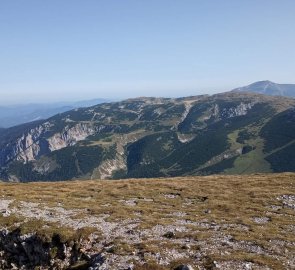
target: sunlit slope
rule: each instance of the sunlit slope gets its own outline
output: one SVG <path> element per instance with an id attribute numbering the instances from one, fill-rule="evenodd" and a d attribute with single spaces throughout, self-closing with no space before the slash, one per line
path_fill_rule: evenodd
<path id="1" fill-rule="evenodd" d="M 175 99 L 153 98 L 138 98 L 115 103 L 107 103 L 88 108 L 73 110 L 53 117 L 47 120 L 16 127 L 0 132 L 0 163 L 2 167 L 1 179 L 13 181 L 59 181 L 57 180 L 100 178 L 105 179 L 182 176 L 189 175 L 204 175 L 216 173 L 243 174 L 258 172 L 274 172 L 295 171 L 294 163 L 295 155 L 294 147 L 295 133 L 295 100 L 282 97 L 274 97 L 256 94 L 230 92 L 211 96 L 199 96 Z"/>

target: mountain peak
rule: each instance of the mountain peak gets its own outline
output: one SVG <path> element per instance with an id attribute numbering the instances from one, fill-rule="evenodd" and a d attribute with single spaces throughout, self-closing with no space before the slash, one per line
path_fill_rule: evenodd
<path id="1" fill-rule="evenodd" d="M 237 92 L 251 92 L 275 96 L 280 96 L 295 97 L 295 84 L 278 84 L 273 82 L 269 80 L 264 80 L 262 81 L 258 81 L 246 86 L 237 88 L 232 90 L 232 91 Z"/>
<path id="2" fill-rule="evenodd" d="M 275 85 L 277 84 L 269 80 L 261 80 L 263 81 L 258 81 L 251 84 L 252 85 L 256 85 L 254 84 L 258 85 L 256 84 L 265 85 Z"/>

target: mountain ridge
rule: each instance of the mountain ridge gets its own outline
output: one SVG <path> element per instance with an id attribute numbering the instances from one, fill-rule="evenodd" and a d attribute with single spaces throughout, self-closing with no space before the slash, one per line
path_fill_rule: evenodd
<path id="1" fill-rule="evenodd" d="M 295 84 L 279 84 L 268 80 L 263 80 L 265 81 L 258 81 L 246 86 L 233 89 L 232 91 L 236 92 L 240 92 L 242 91 L 258 93 L 268 95 L 279 96 L 283 96 L 295 98 Z"/>
<path id="2" fill-rule="evenodd" d="M 67 102 L 45 103 L 41 103 L 19 104 L 7 106 L 0 106 L 0 128 L 8 128 L 14 126 L 23 124 L 42 119 L 46 119 L 56 114 L 68 111 L 76 108 L 83 107 L 87 107 L 95 105 L 101 103 L 108 101 L 105 99 L 92 99 L 88 100 L 73 102 Z"/>
<path id="3" fill-rule="evenodd" d="M 99 178 L 106 179 L 180 176 L 185 175 L 199 175 L 217 173 L 240 173 L 286 171 L 294 171 L 294 167 L 291 163 L 294 157 L 292 153 L 294 136 L 290 131 L 294 130 L 295 100 L 290 98 L 270 96 L 243 92 L 227 92 L 209 96 L 205 95 L 177 98 L 150 98 L 144 97 L 117 102 L 105 103 L 86 108 L 76 109 L 56 115 L 46 120 L 17 127 L 0 133 L 1 148 L 0 152 L 1 178 L 7 181 L 53 181 L 71 179 Z M 284 151 L 292 155 L 289 164 L 284 161 Z M 274 135 L 273 130 L 281 131 L 281 136 Z M 267 143 L 272 141 L 276 148 L 272 149 Z M 286 120 L 288 120 L 286 125 L 281 124 Z"/>

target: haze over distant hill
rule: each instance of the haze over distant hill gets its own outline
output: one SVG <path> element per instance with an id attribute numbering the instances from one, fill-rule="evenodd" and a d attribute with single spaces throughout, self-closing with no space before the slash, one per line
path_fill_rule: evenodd
<path id="1" fill-rule="evenodd" d="M 48 118 L 56 114 L 71 110 L 77 108 L 87 107 L 102 103 L 108 101 L 104 99 L 93 99 L 89 100 L 74 102 L 64 102 L 37 104 L 31 103 L 33 104 L 23 104 L 8 106 L 0 106 L 0 127 L 5 128 L 10 127 L 29 122 Z"/>
<path id="2" fill-rule="evenodd" d="M 54 116 L 48 119 L 10 128 L 0 132 L 0 165 L 2 169 L 1 178 L 12 181 L 52 181 L 81 178 L 86 179 L 160 177 L 212 174 L 216 173 L 239 174 L 258 172 L 274 172 L 295 171 L 295 99 L 242 92 L 228 92 L 210 96 L 206 95 L 181 98 L 138 98 L 117 102 L 101 104 L 86 108 L 76 109 Z"/>
<path id="3" fill-rule="evenodd" d="M 277 96 L 282 96 L 291 97 L 295 98 L 295 84 L 278 84 L 267 80 L 265 81 L 260 81 L 250 84 L 250 85 L 234 89 L 233 91 L 240 91 L 251 92 L 268 95 Z"/>

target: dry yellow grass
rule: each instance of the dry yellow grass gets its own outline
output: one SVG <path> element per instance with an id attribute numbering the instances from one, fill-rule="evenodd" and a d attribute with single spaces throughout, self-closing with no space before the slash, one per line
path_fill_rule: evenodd
<path id="1" fill-rule="evenodd" d="M 291 207 L 287 207 L 278 198 L 283 195 L 295 195 L 295 174 L 287 173 L 283 174 L 258 174 L 246 176 L 215 176 L 160 179 L 136 179 L 112 181 L 99 180 L 44 183 L 0 183 L 0 200 L 14 200 L 9 206 L 16 209 L 21 208 L 21 202 L 37 203 L 44 207 L 53 208 L 62 206 L 65 211 L 74 209 L 79 211 L 70 218 L 79 220 L 106 215 L 105 222 L 122 222 L 127 219 L 137 220 L 136 231 L 149 230 L 161 225 L 165 228 L 171 225 L 184 226 L 186 231 L 175 231 L 171 239 L 167 238 L 143 235 L 139 242 L 129 241 L 125 235 L 111 239 L 115 244 L 110 252 L 120 255 L 126 255 L 141 252 L 146 255 L 145 262 L 152 264 L 156 263 L 148 255 L 158 252 L 175 249 L 180 251 L 185 248 L 182 240 L 190 238 L 191 244 L 189 248 L 192 252 L 200 252 L 209 256 L 217 261 L 226 261 L 231 260 L 251 262 L 261 266 L 267 266 L 273 269 L 291 269 L 287 264 L 295 255 L 294 250 L 295 238 L 294 230 L 295 220 L 295 211 Z M 45 234 L 50 234 L 57 232 L 64 235 L 65 239 L 73 237 L 77 232 L 58 224 L 31 218 L 26 220 L 17 212 L 5 217 L 0 215 L 0 227 L 14 228 L 15 224 L 21 227 L 24 232 L 35 231 Z M 80 237 L 85 237 L 89 234 L 95 232 L 103 237 L 103 233 L 93 226 L 86 227 L 78 232 Z M 232 237 L 229 241 L 235 243 L 236 248 L 231 247 L 220 238 Z M 159 269 L 169 269 L 176 263 L 171 261 L 169 265 L 159 266 Z M 184 259 L 194 265 L 198 265 L 193 257 Z M 263 252 L 251 250 L 258 246 Z M 148 269 L 147 264 L 136 268 Z M 206 247 L 217 246 L 209 251 Z M 223 246 L 225 250 L 220 250 L 219 245 Z M 283 248 L 279 247 L 277 243 L 281 243 Z M 258 222 L 261 217 L 263 222 Z M 245 245 L 244 249 L 239 247 Z"/>

